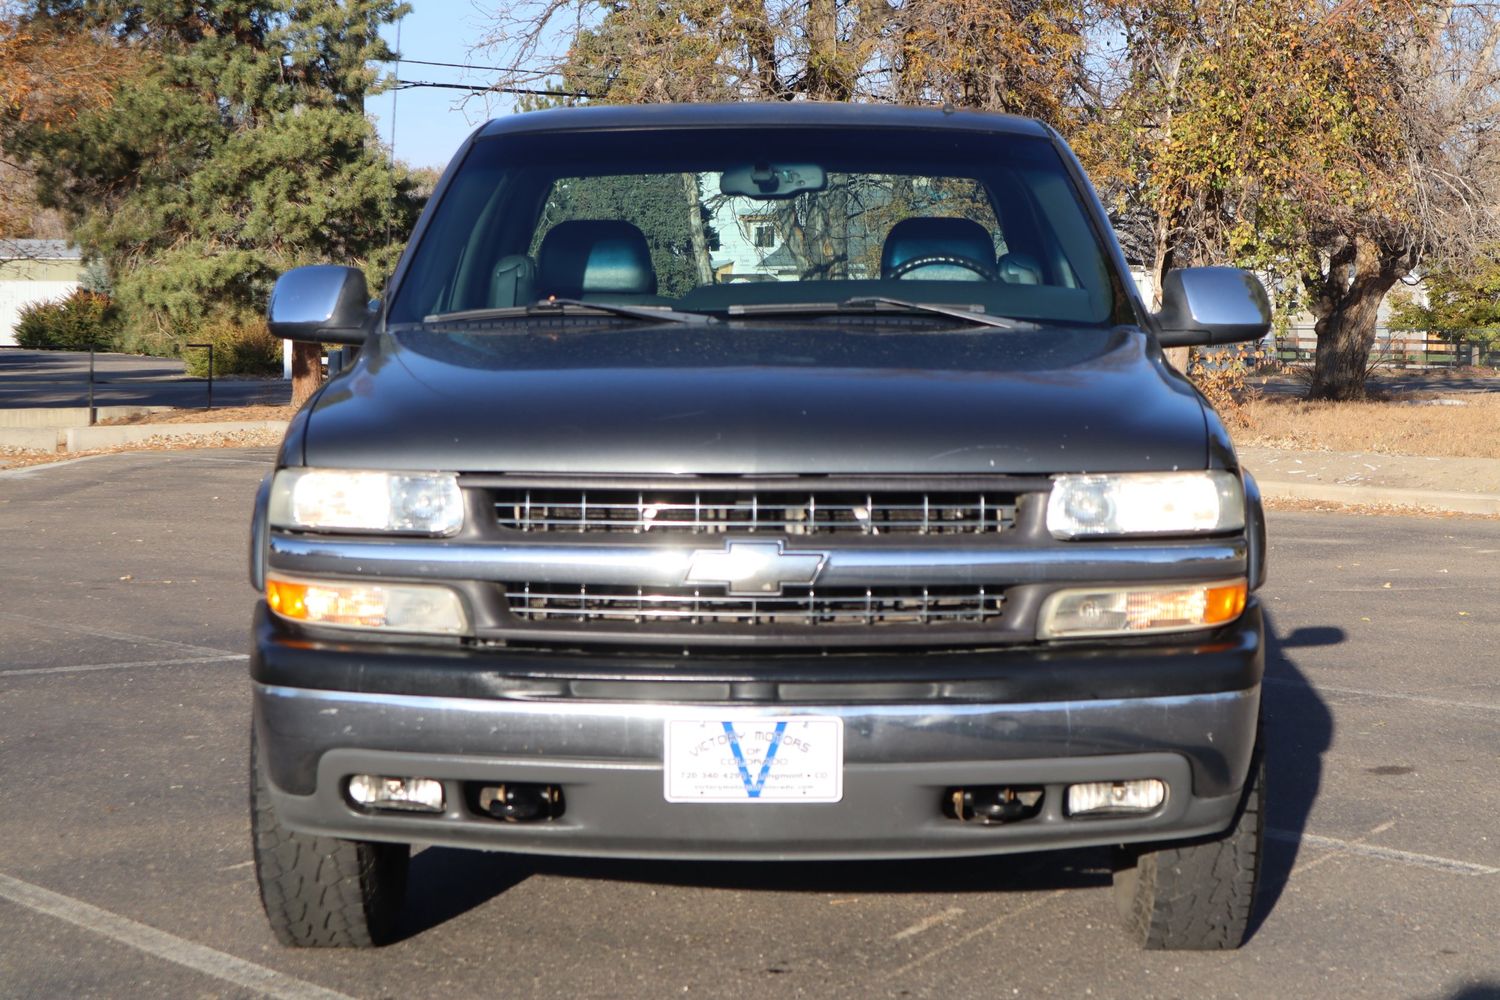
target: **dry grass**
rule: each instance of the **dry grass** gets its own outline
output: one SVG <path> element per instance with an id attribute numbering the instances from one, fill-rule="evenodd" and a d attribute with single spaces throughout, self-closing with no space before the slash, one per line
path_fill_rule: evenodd
<path id="1" fill-rule="evenodd" d="M 1242 402 L 1243 424 L 1233 429 L 1237 444 L 1287 449 L 1474 458 L 1500 458 L 1500 395 L 1471 393 L 1466 395 L 1410 397 L 1381 401 L 1339 403 L 1307 401 L 1277 397 L 1251 397 Z M 1441 405 L 1440 399 L 1456 400 L 1459 405 Z"/>

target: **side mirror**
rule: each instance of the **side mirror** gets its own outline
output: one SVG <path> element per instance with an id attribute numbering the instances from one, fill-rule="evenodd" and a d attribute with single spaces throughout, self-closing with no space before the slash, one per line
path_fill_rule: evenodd
<path id="1" fill-rule="evenodd" d="M 282 275 L 273 288 L 268 307 L 268 323 L 271 334 L 287 340 L 358 345 L 364 343 L 373 317 L 364 273 L 359 269 L 333 265 L 313 265 L 296 268 Z"/>
<path id="2" fill-rule="evenodd" d="M 1160 344 L 1164 347 L 1199 346 L 1257 340 L 1270 330 L 1271 314 L 1269 298 L 1259 279 L 1249 271 L 1225 267 L 1200 267 L 1169 270 L 1163 284 L 1162 307 L 1157 316 Z"/>

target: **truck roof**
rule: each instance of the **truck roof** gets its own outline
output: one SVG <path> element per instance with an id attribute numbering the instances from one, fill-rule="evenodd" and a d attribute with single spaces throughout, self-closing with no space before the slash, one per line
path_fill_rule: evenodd
<path id="1" fill-rule="evenodd" d="M 479 137 L 536 132 L 651 128 L 782 127 L 935 129 L 1044 136 L 1049 132 L 1039 121 L 1014 115 L 946 108 L 800 101 L 785 102 L 587 106 L 517 114 L 493 120 L 480 129 Z"/>

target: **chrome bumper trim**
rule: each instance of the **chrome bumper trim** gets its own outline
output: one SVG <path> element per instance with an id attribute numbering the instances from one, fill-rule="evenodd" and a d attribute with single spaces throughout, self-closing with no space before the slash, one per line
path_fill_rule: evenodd
<path id="1" fill-rule="evenodd" d="M 516 581 L 666 587 L 683 585 L 700 545 L 611 543 L 607 544 L 495 543 L 469 541 L 325 539 L 273 532 L 269 542 L 269 567 L 292 573 L 451 580 Z M 1246 573 L 1247 553 L 1243 539 L 1152 544 L 1075 542 L 1046 546 L 993 546 L 913 547 L 898 544 L 841 548 L 819 544 L 829 552 L 816 584 L 825 587 L 962 583 L 1008 584 L 1099 581 L 1126 578 L 1135 581 L 1230 577 Z"/>

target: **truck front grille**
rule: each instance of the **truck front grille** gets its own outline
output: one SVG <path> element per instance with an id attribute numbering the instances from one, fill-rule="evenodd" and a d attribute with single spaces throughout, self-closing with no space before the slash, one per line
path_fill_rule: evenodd
<path id="1" fill-rule="evenodd" d="M 711 588 L 641 588 L 620 586 L 541 584 L 506 584 L 506 594 L 512 615 L 524 621 L 554 623 L 662 623 L 785 626 L 936 626 L 961 623 L 973 625 L 996 621 L 1002 616 L 1004 600 L 1002 589 L 967 586 L 844 588 L 788 587 L 782 595 L 749 597 L 728 596 Z"/>
<path id="2" fill-rule="evenodd" d="M 495 516 L 500 527 L 525 532 L 597 532 L 714 534 L 736 532 L 800 535 L 847 533 L 868 535 L 998 533 L 1015 527 L 1016 494 L 1007 493 L 949 492 L 788 491 L 575 489 L 527 489 L 497 490 L 494 495 Z"/>

